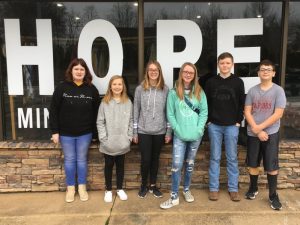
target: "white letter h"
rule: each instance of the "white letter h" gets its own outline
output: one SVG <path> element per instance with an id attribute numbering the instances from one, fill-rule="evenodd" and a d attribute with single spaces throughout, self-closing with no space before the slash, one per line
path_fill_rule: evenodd
<path id="1" fill-rule="evenodd" d="M 7 66 L 8 88 L 8 95 L 23 95 L 23 84 L 22 65 L 39 65 L 39 91 L 40 95 L 52 95 L 54 88 L 53 56 L 52 37 L 51 19 L 36 19 L 37 46 L 21 46 L 20 28 L 19 19 L 4 19 L 5 35 Z"/>

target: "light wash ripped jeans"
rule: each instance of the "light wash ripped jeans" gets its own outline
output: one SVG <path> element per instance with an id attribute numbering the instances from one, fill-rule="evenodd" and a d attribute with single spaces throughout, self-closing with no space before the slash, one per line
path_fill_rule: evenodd
<path id="1" fill-rule="evenodd" d="M 172 164 L 172 187 L 171 198 L 175 200 L 178 196 L 179 187 L 181 179 L 181 172 L 183 165 L 184 161 L 185 163 L 184 182 L 183 188 L 184 186 L 184 191 L 188 191 L 191 183 L 192 174 L 194 167 L 194 160 L 200 144 L 202 137 L 195 141 L 183 141 L 174 135 L 173 141 Z"/>

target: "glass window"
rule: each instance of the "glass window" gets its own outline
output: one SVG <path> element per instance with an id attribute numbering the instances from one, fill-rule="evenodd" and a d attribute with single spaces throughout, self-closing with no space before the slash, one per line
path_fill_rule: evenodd
<path id="1" fill-rule="evenodd" d="M 287 107 L 284 116 L 283 122 L 284 126 L 283 134 L 284 138 L 291 139 L 300 139 L 300 76 L 300 41 L 299 43 L 300 35 L 300 17 L 299 13 L 300 7 L 300 2 L 290 2 L 289 22 L 288 37 L 287 60 L 287 64 L 285 82 L 285 90 L 287 97 Z"/>
<path id="2" fill-rule="evenodd" d="M 154 2 L 150 3 L 145 3 L 145 11 L 144 15 L 145 25 L 145 63 L 152 58 L 156 58 L 156 32 L 157 20 L 167 19 L 171 20 L 178 19 L 185 19 L 193 21 L 200 27 L 203 39 L 203 43 L 201 55 L 196 64 L 199 70 L 199 76 L 201 77 L 211 73 L 216 73 L 217 43 L 217 27 L 217 20 L 222 19 L 263 18 L 263 35 L 247 35 L 235 36 L 234 43 L 235 47 L 260 47 L 261 59 L 268 58 L 278 65 L 280 60 L 280 48 L 276 47 L 280 45 L 280 38 L 274 38 L 274 32 L 280 37 L 281 31 L 281 16 L 282 4 L 279 2 L 269 2 L 219 3 L 215 2 L 197 3 L 193 2 L 177 3 L 161 3 Z M 256 76 L 256 68 L 259 63 L 236 63 L 234 72 L 243 77 Z M 174 41 L 174 52 L 179 52 L 184 50 L 185 46 L 185 42 L 184 38 L 175 36 Z M 277 78 L 276 82 L 280 81 Z"/>
<path id="3" fill-rule="evenodd" d="M 271 60 L 277 65 L 279 65 L 280 59 L 280 48 L 277 46 L 281 46 L 281 31 L 282 3 L 278 2 L 230 2 L 226 3 L 210 2 L 198 2 L 167 3 L 147 2 L 145 6 L 144 21 L 145 19 L 145 63 L 150 59 L 157 57 L 156 49 L 157 43 L 157 20 L 165 20 L 184 19 L 192 21 L 199 26 L 202 34 L 202 52 L 196 64 L 198 68 L 199 77 L 201 85 L 204 86 L 207 79 L 217 73 L 216 63 L 217 57 L 218 45 L 227 45 L 222 37 L 218 39 L 218 33 L 220 30 L 217 24 L 219 19 L 236 19 L 259 18 L 263 18 L 263 30 L 261 35 L 236 35 L 233 40 L 235 48 L 248 47 L 260 47 L 260 56 L 257 61 L 251 61 L 235 64 L 235 74 L 244 77 L 257 77 L 257 70 L 258 62 L 266 58 Z M 174 40 L 174 52 L 183 52 L 186 46 L 185 38 L 175 35 Z M 240 143 L 245 143 L 245 132 L 245 128 L 240 129 L 244 129 L 241 133 L 240 138 Z M 178 72 L 179 68 L 176 68 L 171 75 L 176 80 L 178 76 Z M 235 20 L 227 24 L 228 28 L 234 27 Z M 247 28 L 247 21 L 242 26 Z M 279 80 L 278 76 L 275 81 L 277 84 Z M 246 88 L 248 81 L 244 80 Z M 274 33 L 278 37 L 274 39 Z M 239 59 L 235 57 L 236 63 Z"/>
<path id="4" fill-rule="evenodd" d="M 71 59 L 77 57 L 79 36 L 82 30 L 88 22 L 97 19 L 103 19 L 112 23 L 115 27 L 120 36 L 123 50 L 123 74 L 128 84 L 130 92 L 136 86 L 138 78 L 137 73 L 137 62 L 138 58 L 137 53 L 137 33 L 137 8 L 134 2 L 63 2 L 59 3 L 49 2 L 44 2 L 24 0 L 25 1 L 1 1 L 0 6 L 0 15 L 1 19 L 0 28 L 0 42 L 2 49 L 0 56 L 0 66 L 1 78 L 4 84 L 4 101 L 5 106 L 3 111 L 6 125 L 5 132 L 6 139 L 27 140 L 49 140 L 50 136 L 50 132 L 48 122 L 48 110 L 51 99 L 51 95 L 40 95 L 39 78 L 39 69 L 37 65 L 22 65 L 23 83 L 24 92 L 20 95 L 8 95 L 7 68 L 7 63 L 5 47 L 4 19 L 15 18 L 19 19 L 20 23 L 20 40 L 22 46 L 37 46 L 37 30 L 36 19 L 51 19 L 53 54 L 53 58 L 49 57 L 49 62 L 53 59 L 54 76 L 54 86 L 64 79 L 64 73 Z M 108 70 L 109 64 L 109 52 L 107 42 L 103 38 L 99 37 L 94 40 L 92 47 L 91 54 L 93 70 L 97 77 L 101 77 L 105 76 Z"/>
<path id="5" fill-rule="evenodd" d="M 6 139 L 27 140 L 48 140 L 51 134 L 48 125 L 48 110 L 52 94 L 40 95 L 39 77 L 41 73 L 39 66 L 25 64 L 19 67 L 22 73 L 23 91 L 21 95 L 8 95 L 7 52 L 5 42 L 5 32 L 4 19 L 20 19 L 20 45 L 31 47 L 37 46 L 37 28 L 36 19 L 51 19 L 51 24 L 53 57 L 48 59 L 53 65 L 54 86 L 63 80 L 66 68 L 71 59 L 77 56 L 79 35 L 88 22 L 97 19 L 103 19 L 109 21 L 116 27 L 121 39 L 123 51 L 123 74 L 129 87 L 129 94 L 132 95 L 138 82 L 138 25 L 137 3 L 133 2 L 44 2 L 27 0 L 21 1 L 0 1 L 0 43 L 1 47 L 0 58 L 0 67 L 1 81 L 3 85 L 2 94 L 4 101 L 2 111 L 4 122 L 2 127 Z M 221 19 L 240 19 L 263 18 L 263 29 L 262 34 L 250 35 L 235 35 L 234 40 L 234 48 L 251 47 L 259 47 L 260 55 L 259 60 L 268 58 L 277 65 L 276 72 L 280 74 L 279 64 L 280 60 L 282 1 L 264 2 L 158 2 L 145 1 L 144 6 L 144 43 L 145 49 L 144 60 L 145 64 L 151 59 L 157 59 L 157 20 L 172 20 L 176 19 L 192 21 L 200 28 L 202 35 L 202 48 L 200 56 L 196 63 L 198 68 L 200 81 L 204 85 L 207 78 L 217 73 L 216 62 L 218 45 L 225 44 L 218 41 L 218 34 L 217 21 Z M 299 65 L 300 57 L 299 33 L 300 21 L 298 14 L 300 1 L 291 1 L 290 6 L 287 63 L 285 86 L 288 103 L 282 124 L 284 129 L 283 136 L 287 138 L 300 138 L 299 100 L 300 90 L 300 69 Z M 106 40 L 99 36 L 93 42 L 91 52 L 92 68 L 97 77 L 104 77 L 109 69 L 110 54 Z M 235 64 L 235 73 L 244 78 L 256 77 L 256 70 L 259 63 L 251 61 Z M 185 50 L 187 44 L 184 37 L 175 34 L 173 51 L 179 53 Z M 179 68 L 174 68 L 171 74 L 172 80 L 176 80 Z M 279 76 L 275 76 L 274 82 L 279 83 Z M 236 56 L 235 61 L 240 60 Z"/>

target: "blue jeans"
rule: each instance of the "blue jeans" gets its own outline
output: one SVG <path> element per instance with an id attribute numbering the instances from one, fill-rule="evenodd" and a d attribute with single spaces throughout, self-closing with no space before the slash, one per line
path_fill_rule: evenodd
<path id="1" fill-rule="evenodd" d="M 208 131 L 210 142 L 210 155 L 209 178 L 209 191 L 219 191 L 220 162 L 221 158 L 222 146 L 223 136 L 224 138 L 225 150 L 227 162 L 228 192 L 238 192 L 238 184 L 239 172 L 237 154 L 237 144 L 239 132 L 239 127 L 234 125 L 228 126 L 221 126 L 211 123 L 208 126 Z"/>
<path id="2" fill-rule="evenodd" d="M 88 168 L 87 163 L 87 155 L 88 151 L 92 138 L 92 133 L 88 134 L 74 137 L 68 136 L 60 136 L 60 141 L 64 154 L 64 163 L 66 178 L 66 182 L 67 186 L 71 186 L 75 185 L 75 177 L 77 171 L 78 184 L 86 184 L 86 180 Z"/>
<path id="3" fill-rule="evenodd" d="M 201 137 L 199 140 L 193 141 L 183 141 L 178 138 L 174 135 L 173 142 L 172 165 L 172 190 L 171 197 L 175 199 L 176 198 L 178 197 L 178 194 L 181 177 L 181 171 L 183 166 L 184 160 L 186 163 L 185 162 L 184 180 L 184 191 L 188 191 L 190 186 L 192 174 L 194 166 L 194 160 L 199 146 L 201 141 Z"/>

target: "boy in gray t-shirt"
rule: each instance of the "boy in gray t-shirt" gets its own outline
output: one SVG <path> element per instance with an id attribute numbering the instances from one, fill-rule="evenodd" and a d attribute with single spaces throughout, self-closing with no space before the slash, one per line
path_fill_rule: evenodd
<path id="1" fill-rule="evenodd" d="M 286 99 L 284 91 L 281 87 L 273 83 L 272 79 L 275 75 L 275 66 L 270 60 L 263 60 L 259 66 L 258 76 L 260 77 L 261 83 L 251 88 L 246 97 L 244 113 L 248 123 L 247 130 L 248 137 L 247 146 L 247 166 L 249 167 L 250 181 L 249 191 L 245 194 L 245 198 L 253 200 L 258 193 L 257 182 L 259 172 L 258 168 L 260 165 L 261 159 L 263 159 L 264 170 L 267 171 L 267 176 L 269 188 L 269 199 L 272 209 L 279 210 L 282 208 L 278 195 L 276 191 L 277 187 L 278 163 L 279 139 L 280 118 L 282 117 L 286 103 Z"/>

